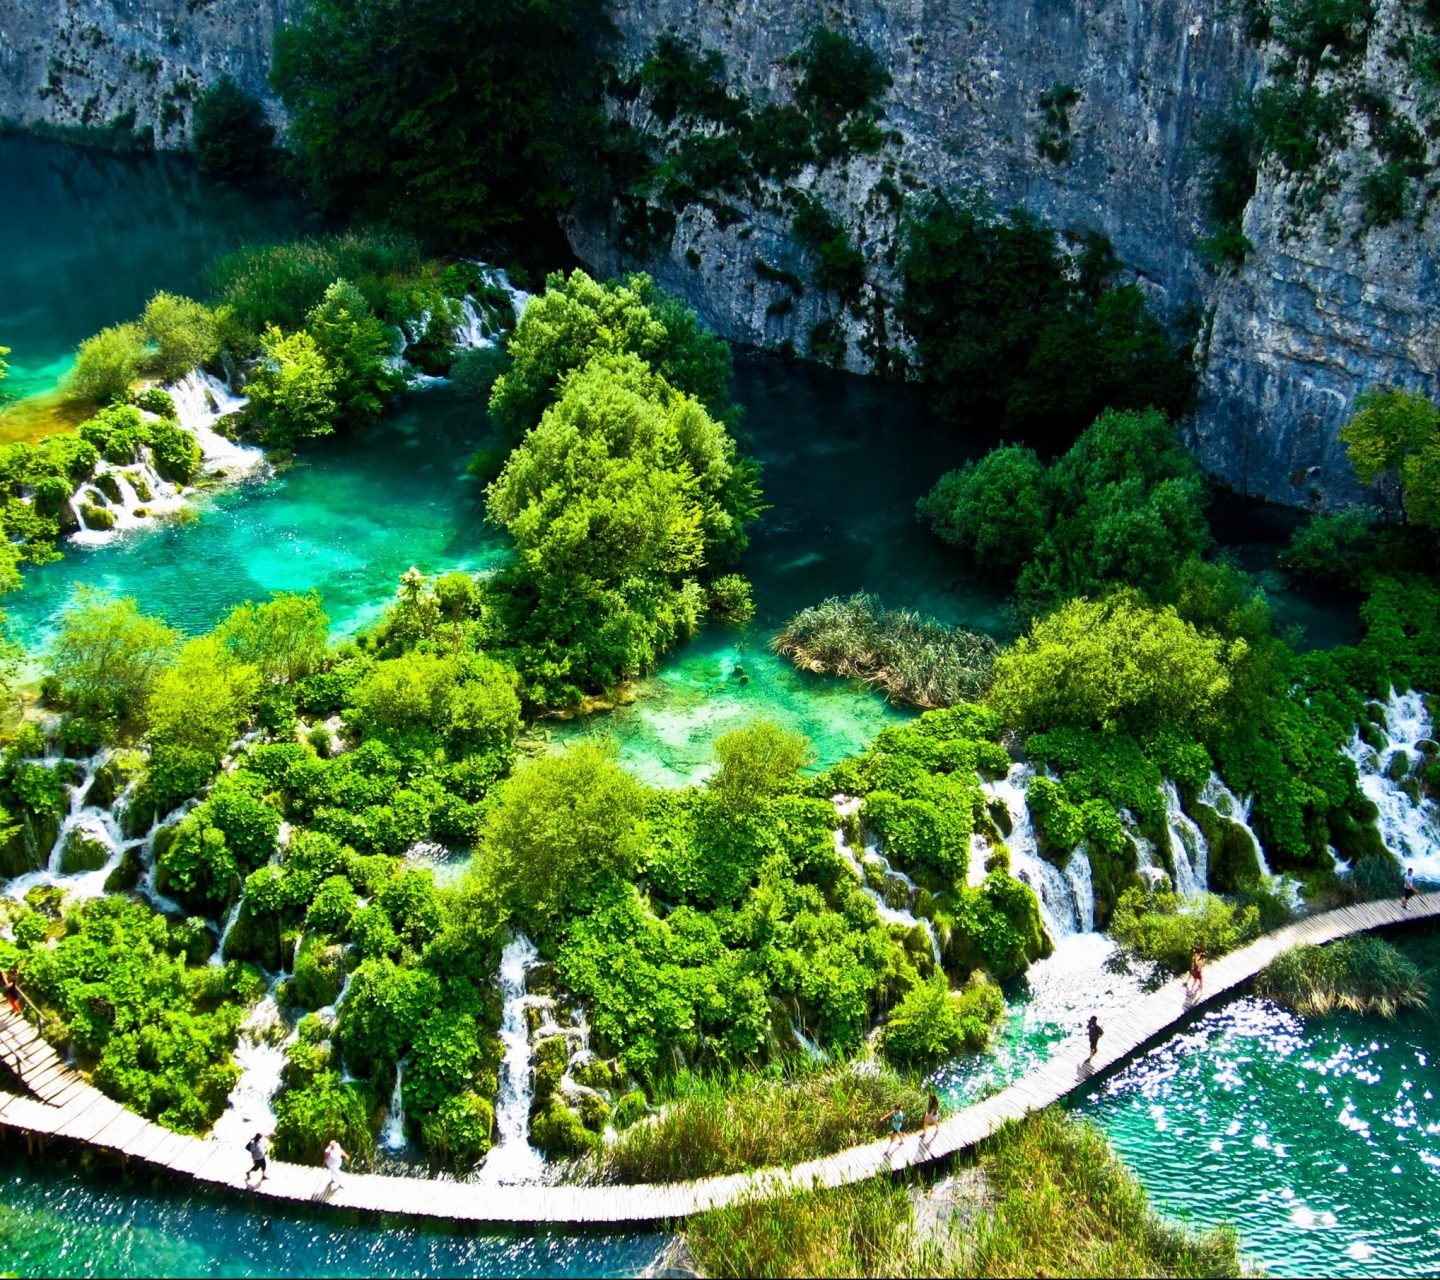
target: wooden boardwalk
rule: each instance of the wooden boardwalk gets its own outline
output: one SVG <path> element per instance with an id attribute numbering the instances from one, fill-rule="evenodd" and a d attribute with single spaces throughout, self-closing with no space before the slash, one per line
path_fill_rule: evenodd
<path id="1" fill-rule="evenodd" d="M 1192 1001 L 1179 979 L 1136 1001 L 1123 1015 L 1110 1014 L 1099 1054 L 1091 1065 L 1082 1035 L 1063 1042 L 1048 1063 L 1007 1089 L 946 1119 L 925 1141 L 913 1133 L 894 1145 L 882 1140 L 790 1167 L 675 1184 L 611 1186 L 491 1186 L 437 1179 L 346 1174 L 342 1188 L 331 1189 L 324 1170 L 274 1161 L 257 1194 L 279 1200 L 323 1203 L 356 1210 L 498 1224 L 632 1224 L 680 1218 L 749 1197 L 821 1186 L 838 1186 L 939 1158 L 977 1144 L 1005 1123 L 1064 1098 L 1095 1076 L 1121 1063 L 1206 1002 L 1242 984 L 1289 948 L 1440 914 L 1440 892 L 1416 897 L 1407 911 L 1397 899 L 1358 905 L 1304 918 L 1207 965 L 1203 995 Z M 249 1154 L 211 1141 L 172 1133 L 111 1102 L 63 1062 L 29 1024 L 6 1010 L 0 1013 L 0 1060 L 23 1082 L 31 1097 L 0 1093 L 0 1124 L 35 1134 L 62 1136 L 117 1152 L 217 1186 L 241 1189 Z"/>

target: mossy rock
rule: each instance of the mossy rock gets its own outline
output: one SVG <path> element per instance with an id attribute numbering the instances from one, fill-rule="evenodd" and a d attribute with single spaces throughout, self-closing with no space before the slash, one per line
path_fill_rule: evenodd
<path id="1" fill-rule="evenodd" d="M 156 807 L 154 799 L 148 788 L 141 784 L 122 807 L 118 816 L 122 833 L 128 839 L 139 838 L 148 833 L 156 818 Z"/>
<path id="2" fill-rule="evenodd" d="M 106 893 L 128 892 L 134 889 L 144 874 L 144 866 L 138 848 L 132 847 L 123 852 L 121 860 L 105 879 L 104 888 Z"/>
<path id="3" fill-rule="evenodd" d="M 1367 721 L 1363 723 L 1357 728 L 1362 741 L 1374 750 L 1378 751 L 1383 749 L 1386 744 L 1386 738 L 1383 730 L 1375 724 Z"/>
<path id="4" fill-rule="evenodd" d="M 47 865 L 59 832 L 59 819 L 55 814 L 38 813 L 22 808 L 16 815 L 20 821 L 0 848 L 0 877 L 9 878 L 42 869 Z"/>
<path id="5" fill-rule="evenodd" d="M 109 501 L 119 504 L 123 504 L 122 490 L 114 473 L 110 472 L 102 472 L 95 477 L 94 481 L 95 485 L 106 497 Z"/>
<path id="6" fill-rule="evenodd" d="M 530 1136 L 532 1144 L 547 1155 L 566 1158 L 579 1156 L 595 1148 L 598 1141 L 597 1135 L 587 1129 L 581 1116 L 558 1097 L 551 1097 L 543 1107 L 531 1114 Z"/>
<path id="7" fill-rule="evenodd" d="M 579 1083 L 590 1088 L 603 1090 L 613 1088 L 615 1080 L 615 1071 L 611 1064 L 604 1059 L 596 1057 L 575 1067 L 572 1072 L 574 1079 Z"/>
<path id="8" fill-rule="evenodd" d="M 109 860 L 112 851 L 109 845 L 89 834 L 80 827 L 73 827 L 67 835 L 60 854 L 59 870 L 62 875 L 69 875 L 98 870 Z"/>
<path id="9" fill-rule="evenodd" d="M 118 762 L 112 760 L 96 769 L 85 797 L 85 805 L 101 809 L 109 809 L 123 789 L 127 780 L 126 773 Z"/>
<path id="10" fill-rule="evenodd" d="M 154 494 L 144 476 L 138 472 L 126 471 L 126 476 L 134 489 L 139 500 L 143 502 L 150 502 Z"/>
<path id="11" fill-rule="evenodd" d="M 224 960 L 251 961 L 272 972 L 282 969 L 282 955 L 294 954 L 283 952 L 280 921 L 278 916 L 253 911 L 250 901 L 246 899 L 242 903 L 235 921 L 225 939 Z"/>
<path id="12" fill-rule="evenodd" d="M 294 997 L 296 1005 L 313 1010 L 333 1005 L 338 997 L 343 983 L 344 971 L 344 954 L 342 946 L 328 945 L 318 938 L 307 936 L 301 947 L 295 970 L 294 983 Z"/>
<path id="13" fill-rule="evenodd" d="M 647 1115 L 649 1108 L 645 1094 L 639 1090 L 634 1090 L 623 1095 L 615 1104 L 611 1117 L 614 1126 L 618 1131 L 627 1128 Z"/>
<path id="14" fill-rule="evenodd" d="M 1259 887 L 1261 874 L 1258 852 L 1250 833 L 1241 825 L 1222 816 L 1211 806 L 1196 802 L 1186 807 L 1206 838 L 1209 849 L 1209 889 L 1228 894 L 1237 894 Z"/>
<path id="15" fill-rule="evenodd" d="M 567 1039 L 562 1035 L 553 1035 L 541 1040 L 535 1045 L 532 1056 L 534 1078 L 532 1107 L 541 1107 L 557 1092 L 569 1062 L 569 1047 Z"/>
<path id="16" fill-rule="evenodd" d="M 87 528 L 93 531 L 108 531 L 113 529 L 115 524 L 115 516 L 108 508 L 96 506 L 88 502 L 81 502 L 81 514 Z"/>
<path id="17" fill-rule="evenodd" d="M 1008 838 L 1012 832 L 1013 822 L 1008 806 L 1002 799 L 994 798 L 987 801 L 987 808 L 992 821 L 1003 836 Z"/>
<path id="18" fill-rule="evenodd" d="M 602 1133 L 611 1118 L 611 1108 L 608 1102 L 597 1093 L 584 1093 L 578 1098 L 577 1109 L 586 1128 L 597 1134 Z"/>

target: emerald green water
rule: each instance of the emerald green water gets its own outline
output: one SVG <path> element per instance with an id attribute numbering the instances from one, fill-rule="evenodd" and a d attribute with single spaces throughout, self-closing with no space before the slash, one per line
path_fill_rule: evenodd
<path id="1" fill-rule="evenodd" d="M 4 390 L 16 396 L 51 390 L 73 362 L 73 347 L 103 327 L 134 318 L 157 289 L 197 296 L 203 293 L 203 271 L 210 259 L 247 241 L 279 239 L 301 233 L 315 225 L 293 198 L 260 188 L 239 189 L 200 177 L 189 160 L 163 156 L 125 157 L 0 134 L 0 167 L 5 195 L 0 208 L 0 344 L 12 348 Z"/>

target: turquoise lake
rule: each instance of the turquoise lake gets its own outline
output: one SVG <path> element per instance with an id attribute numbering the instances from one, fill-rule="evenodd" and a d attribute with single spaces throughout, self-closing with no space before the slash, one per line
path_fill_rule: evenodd
<path id="1" fill-rule="evenodd" d="M 1242 1247 L 1273 1274 L 1433 1274 L 1440 1265 L 1440 1116 L 1430 1055 L 1440 1050 L 1440 1027 L 1431 1013 L 1384 1024 L 1343 1017 L 1309 1023 L 1245 997 L 1211 1012 L 1078 1104 L 1103 1127 L 1165 1213 L 1198 1225 L 1240 1223 Z M 992 447 L 995 437 L 961 437 L 935 420 L 919 391 L 740 352 L 732 390 L 743 407 L 742 446 L 761 461 L 767 503 L 742 567 L 754 583 L 758 617 L 743 629 L 710 628 L 674 652 L 628 707 L 581 722 L 548 722 L 538 731 L 560 741 L 579 733 L 614 733 L 628 765 L 648 781 L 673 786 L 705 777 L 715 734 L 763 711 L 807 732 L 821 766 L 863 748 L 881 727 L 905 716 L 859 685 L 798 674 L 768 654 L 768 636 L 792 611 L 831 595 L 873 590 L 888 603 L 1008 636 L 1003 594 L 963 576 L 952 556 L 915 521 L 914 502 L 942 472 Z M 506 542 L 485 520 L 464 463 L 492 434 L 482 405 L 442 386 L 407 395 L 373 432 L 318 442 L 277 475 L 202 498 L 197 523 L 146 530 L 27 573 L 24 589 L 4 600 L 13 636 L 39 648 L 78 584 L 111 589 L 194 634 L 235 604 L 280 590 L 318 590 L 340 634 L 367 627 L 387 604 L 403 571 L 487 570 L 504 562 Z M 655 1235 L 508 1236 L 380 1223 L 330 1213 L 266 1215 L 239 1199 L 62 1162 L 31 1165 L 13 1143 L 0 1148 L 0 1269 L 32 1274 L 623 1274 L 643 1269 L 662 1243 Z M 0 344 L 13 347 L 11 392 L 53 388 L 74 343 L 99 327 L 132 317 L 155 288 L 202 293 L 205 261 L 239 242 L 297 234 L 314 225 L 292 199 L 205 182 L 182 160 L 109 156 L 0 137 L 0 174 L 13 198 L 0 205 Z M 1127 981 L 1096 967 L 1054 965 L 1012 993 L 1012 1026 L 994 1055 L 956 1068 L 946 1086 L 956 1101 L 1023 1071 L 1088 1008 L 1124 1001 Z M 1355 602 L 1288 592 L 1273 563 L 1296 517 L 1232 502 L 1215 510 L 1216 534 L 1271 591 L 1281 626 L 1304 626 L 1311 645 L 1355 639 Z M 1434 936 L 1418 932 L 1403 943 L 1429 969 L 1440 956 Z"/>

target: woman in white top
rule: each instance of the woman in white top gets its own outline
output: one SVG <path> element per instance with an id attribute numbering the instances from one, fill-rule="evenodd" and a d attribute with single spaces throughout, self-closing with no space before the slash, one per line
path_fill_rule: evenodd
<path id="1" fill-rule="evenodd" d="M 324 1154 L 324 1164 L 330 1174 L 330 1182 L 327 1190 L 343 1189 L 344 1184 L 341 1172 L 343 1160 L 349 1157 L 337 1140 L 333 1139 L 326 1148 Z"/>

